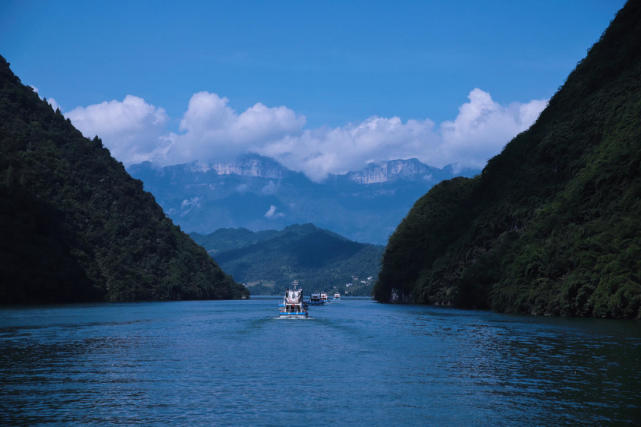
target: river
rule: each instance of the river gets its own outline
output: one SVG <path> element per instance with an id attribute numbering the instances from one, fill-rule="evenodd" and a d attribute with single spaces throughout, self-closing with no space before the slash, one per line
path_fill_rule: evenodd
<path id="1" fill-rule="evenodd" d="M 347 298 L 323 307 L 310 307 L 310 320 L 277 320 L 277 298 L 255 298 L 245 301 L 211 301 L 76 305 L 0 308 L 0 424 L 89 424 L 118 423 L 216 425 L 431 425 L 528 425 L 641 423 L 641 321 L 543 318 L 420 306 L 382 305 L 368 299 Z"/>

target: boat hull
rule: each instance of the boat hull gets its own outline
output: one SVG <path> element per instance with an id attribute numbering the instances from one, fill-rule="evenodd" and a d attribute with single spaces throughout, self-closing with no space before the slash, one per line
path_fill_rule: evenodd
<path id="1" fill-rule="evenodd" d="M 304 319 L 308 318 L 308 313 L 280 313 L 279 319 Z"/>

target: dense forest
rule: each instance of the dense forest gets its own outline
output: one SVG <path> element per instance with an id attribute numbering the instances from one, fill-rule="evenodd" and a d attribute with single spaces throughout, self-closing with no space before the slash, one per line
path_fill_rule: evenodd
<path id="1" fill-rule="evenodd" d="M 460 178 L 444 182 L 434 188 L 417 202 L 389 240 L 375 291 L 375 299 L 386 302 L 411 302 L 471 308 L 490 308 L 498 311 L 547 315 L 641 318 L 641 27 L 641 2 L 630 0 L 553 97 L 534 125 L 513 139 L 500 154 L 490 160 L 480 175 L 472 179 Z"/>
<path id="2" fill-rule="evenodd" d="M 212 257 L 236 280 L 247 284 L 253 294 L 279 294 L 289 287 L 293 280 L 299 280 L 306 293 L 325 291 L 338 292 L 351 295 L 371 295 L 373 280 L 367 281 L 368 277 L 377 277 L 383 250 L 382 246 L 355 242 L 337 234 L 317 227 L 312 224 L 290 225 L 281 231 L 269 230 L 254 232 L 243 228 L 231 229 L 220 229 L 208 235 L 192 233 L 192 238 L 208 250 Z M 346 287 L 347 282 L 352 284 Z"/>
<path id="3" fill-rule="evenodd" d="M 89 301 L 120 301 L 237 298 L 248 296 L 248 291 L 223 272 L 208 255 L 166 217 L 151 195 L 143 191 L 141 182 L 130 177 L 121 163 L 114 160 L 99 138 L 86 139 L 67 120 L 14 75 L 5 59 L 0 56 L 0 236 L 0 303 L 43 303 Z"/>
<path id="4" fill-rule="evenodd" d="M 252 231 L 248 229 L 240 227 L 241 228 L 220 228 L 209 234 L 203 234 L 195 232 L 189 234 L 191 238 L 197 243 L 205 248 L 209 254 L 213 256 L 226 251 L 243 248 L 272 238 L 277 236 L 281 233 L 277 230 L 270 230 Z"/>

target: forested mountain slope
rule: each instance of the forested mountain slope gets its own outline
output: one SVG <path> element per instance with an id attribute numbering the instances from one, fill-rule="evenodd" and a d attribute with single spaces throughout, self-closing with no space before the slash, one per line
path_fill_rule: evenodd
<path id="1" fill-rule="evenodd" d="M 641 48 L 641 2 L 631 0 L 619 13 L 608 29 L 571 74 L 533 126 L 513 139 L 499 155 L 489 161 L 482 173 L 473 179 L 455 179 L 436 186 L 417 202 L 390 238 L 375 291 L 377 300 L 448 305 L 471 308 L 491 308 L 498 311 L 554 315 L 635 318 L 641 317 Z"/>
<path id="2" fill-rule="evenodd" d="M 0 58 L 0 303 L 40 303 L 86 301 L 117 301 L 232 298 L 248 296 L 247 290 L 221 271 L 208 255 L 166 217 L 151 195 L 143 191 L 141 182 L 130 177 L 120 163 L 114 160 L 98 138 L 91 140 L 84 138 L 59 111 L 55 111 L 13 74 L 4 58 Z"/>
<path id="3" fill-rule="evenodd" d="M 280 232 L 276 230 L 264 230 L 255 232 L 244 228 L 221 228 L 209 234 L 190 233 L 190 236 L 193 240 L 206 249 L 209 254 L 213 256 L 218 253 L 245 247 L 277 236 Z"/>
<path id="4" fill-rule="evenodd" d="M 254 232 L 244 229 L 222 229 L 208 235 L 191 234 L 195 241 L 204 246 L 218 263 L 238 281 L 246 283 L 253 294 L 279 294 L 289 287 L 293 280 L 299 280 L 306 293 L 328 291 L 354 295 L 371 295 L 373 279 L 378 273 L 383 250 L 382 246 L 355 242 L 337 234 L 317 227 L 312 224 L 290 225 L 281 231 L 271 230 Z"/>

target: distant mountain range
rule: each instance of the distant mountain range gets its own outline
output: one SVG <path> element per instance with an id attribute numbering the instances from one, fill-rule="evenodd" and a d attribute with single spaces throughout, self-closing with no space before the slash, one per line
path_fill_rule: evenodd
<path id="1" fill-rule="evenodd" d="M 208 235 L 192 233 L 191 238 L 204 247 L 222 268 L 237 281 L 245 283 L 253 294 L 281 294 L 293 280 L 299 280 L 307 294 L 316 291 L 340 292 L 341 294 L 362 295 L 370 295 L 379 270 L 383 246 L 359 243 L 347 239 L 330 231 L 321 229 L 311 224 L 289 226 L 281 231 L 271 230 L 256 232 L 241 228 L 233 229 L 220 229 Z"/>
<path id="2" fill-rule="evenodd" d="M 292 224 L 310 222 L 355 240 L 383 244 L 416 200 L 438 182 L 457 176 L 473 176 L 479 171 L 467 169 L 457 171 L 449 165 L 441 169 L 428 166 L 415 159 L 389 161 L 372 163 L 362 170 L 339 175 L 331 175 L 321 183 L 313 182 L 302 173 L 289 170 L 271 158 L 249 154 L 232 161 L 207 163 L 198 162 L 162 167 L 147 162 L 130 166 L 128 170 L 133 176 L 143 181 L 145 189 L 151 192 L 168 215 L 185 230 L 190 232 L 209 233 L 219 228 L 242 227 L 254 230 L 279 229 Z"/>

